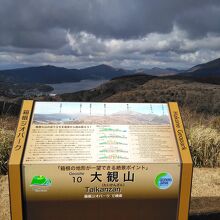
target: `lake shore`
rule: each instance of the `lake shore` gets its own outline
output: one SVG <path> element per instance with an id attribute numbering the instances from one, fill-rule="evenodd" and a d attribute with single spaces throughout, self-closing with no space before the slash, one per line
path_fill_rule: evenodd
<path id="1" fill-rule="evenodd" d="M 64 83 L 50 84 L 46 84 L 54 89 L 53 90 L 49 93 L 56 94 L 72 93 L 85 90 L 89 90 L 97 87 L 102 84 L 107 82 L 109 80 L 82 80 L 78 82 L 68 82 Z"/>

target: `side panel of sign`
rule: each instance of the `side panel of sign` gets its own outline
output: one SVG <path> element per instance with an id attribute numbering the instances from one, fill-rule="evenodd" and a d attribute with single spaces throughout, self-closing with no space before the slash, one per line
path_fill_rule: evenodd
<path id="1" fill-rule="evenodd" d="M 22 190 L 21 183 L 21 169 L 20 171 L 22 157 L 25 146 L 26 137 L 28 132 L 28 128 L 33 104 L 33 101 L 29 100 L 28 101 L 24 101 L 22 107 L 19 120 L 15 138 L 12 149 L 9 162 L 9 184 L 10 196 L 11 212 L 11 216 L 12 220 L 21 220 L 23 219 L 22 214 L 22 195 L 21 188 Z"/>
<path id="2" fill-rule="evenodd" d="M 178 220 L 187 220 L 188 216 L 190 200 L 191 189 L 192 175 L 193 168 L 191 156 L 187 140 L 185 133 L 184 128 L 179 109 L 177 103 L 173 102 L 169 103 L 171 118 L 172 116 L 173 125 L 175 132 L 181 158 L 182 162 L 181 179 L 180 190 L 179 207 Z"/>

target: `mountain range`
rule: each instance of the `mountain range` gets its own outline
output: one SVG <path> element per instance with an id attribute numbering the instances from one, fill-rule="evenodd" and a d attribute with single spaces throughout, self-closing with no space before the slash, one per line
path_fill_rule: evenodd
<path id="1" fill-rule="evenodd" d="M 164 68 L 166 69 L 162 68 L 154 67 L 150 69 L 141 69 L 133 70 L 134 73 L 141 73 L 154 76 L 170 76 L 175 75 L 179 73 L 183 72 L 183 70 L 179 70 L 174 68 Z"/>
<path id="2" fill-rule="evenodd" d="M 37 83 L 48 84 L 68 82 L 78 82 L 82 80 L 89 79 L 97 80 L 104 79 L 108 79 L 129 74 L 129 71 L 122 69 L 117 69 L 107 65 L 102 64 L 102 65 L 95 66 L 82 69 L 69 69 L 62 67 L 51 66 L 49 65 L 36 67 L 18 68 L 20 69 L 2 70 L 0 72 L 0 81 L 18 83 Z"/>
<path id="3" fill-rule="evenodd" d="M 206 82 L 219 84 L 220 80 L 220 58 L 203 64 L 197 65 L 187 70 L 181 70 L 170 68 L 164 69 L 156 67 L 149 69 L 141 69 L 129 70 L 120 68 L 116 68 L 103 64 L 86 68 L 80 69 L 69 69 L 62 67 L 58 67 L 49 65 L 36 67 L 18 68 L 20 69 L 2 70 L 0 72 L 0 82 L 21 83 L 36 83 L 47 84 L 69 82 L 78 82 L 82 80 L 89 79 L 94 80 L 107 79 L 111 79 L 117 77 L 141 74 L 163 77 L 168 77 L 187 78 L 191 78 L 196 81 Z"/>
<path id="4" fill-rule="evenodd" d="M 197 81 L 204 82 L 212 83 L 216 84 L 220 84 L 220 58 L 219 58 L 203 64 L 197 65 L 182 73 L 181 72 L 181 76 L 184 76 L 189 77 Z"/>

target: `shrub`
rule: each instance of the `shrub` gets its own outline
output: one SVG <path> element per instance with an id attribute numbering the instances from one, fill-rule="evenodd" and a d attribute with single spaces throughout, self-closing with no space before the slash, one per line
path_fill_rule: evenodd
<path id="1" fill-rule="evenodd" d="M 217 117 L 213 116 L 210 120 L 210 124 L 212 128 L 217 129 L 220 133 L 220 116 L 215 116 Z"/>
<path id="2" fill-rule="evenodd" d="M 189 128 L 188 133 L 189 144 L 190 144 L 193 162 L 194 162 L 194 166 L 203 167 L 215 167 L 220 165 L 220 136 L 218 130 L 210 127 L 206 127 L 202 125 L 196 125 L 198 126 L 193 126 Z"/>
<path id="3" fill-rule="evenodd" d="M 0 128 L 0 175 L 5 174 L 7 174 L 7 169 L 8 171 L 7 165 L 13 140 L 14 136 L 14 131 L 12 130 L 7 130 L 3 128 Z"/>

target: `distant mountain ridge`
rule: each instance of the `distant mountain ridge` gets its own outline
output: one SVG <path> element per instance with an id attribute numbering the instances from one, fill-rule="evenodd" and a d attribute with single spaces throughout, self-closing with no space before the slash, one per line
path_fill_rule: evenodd
<path id="1" fill-rule="evenodd" d="M 76 82 L 87 79 L 92 79 L 96 80 L 101 79 L 109 79 L 120 76 L 127 75 L 129 72 L 123 69 L 117 69 L 107 65 L 102 64 L 102 65 L 95 66 L 82 69 L 69 69 L 62 67 L 57 67 L 48 65 L 44 66 L 36 67 L 31 67 L 23 68 L 8 70 L 0 70 L 0 81 L 6 82 L 21 83 L 37 83 L 50 84 L 55 83 L 72 82 Z"/>
<path id="2" fill-rule="evenodd" d="M 220 84 L 220 58 L 216 59 L 206 63 L 197 65 L 184 72 L 178 75 L 185 77 L 189 77 L 197 81 L 210 83 L 219 84 Z"/>
<path id="3" fill-rule="evenodd" d="M 139 69 L 135 70 L 135 72 L 142 73 L 154 76 L 170 76 L 175 75 L 184 71 L 173 68 L 168 68 L 162 69 L 164 68 L 153 67 L 155 68 L 147 69 Z"/>
<path id="4" fill-rule="evenodd" d="M 37 83 L 48 84 L 68 82 L 78 82 L 82 80 L 88 79 L 95 80 L 105 79 L 109 79 L 126 76 L 136 74 L 159 76 L 167 75 L 171 75 L 175 74 L 180 71 L 172 69 L 164 69 L 158 68 L 146 69 L 128 70 L 120 68 L 116 68 L 103 64 L 99 65 L 81 69 L 69 69 L 62 67 L 58 67 L 49 65 L 36 67 L 32 67 L 22 68 L 7 70 L 0 70 L 0 81 L 4 82 L 17 83 Z"/>
<path id="5" fill-rule="evenodd" d="M 2 70 L 0 72 L 0 82 L 21 83 L 33 83 L 48 84 L 70 82 L 78 82 L 82 80 L 109 80 L 111 79 L 130 76 L 145 75 L 160 77 L 187 78 L 196 81 L 210 83 L 220 84 L 220 58 L 203 64 L 197 65 L 185 71 L 172 68 L 168 68 L 164 69 L 156 67 L 149 69 L 138 69 L 130 70 L 119 68 L 115 68 L 111 66 L 103 64 L 95 66 L 85 68 L 81 69 L 69 69 L 62 67 L 58 67 L 49 65 L 36 67 L 18 68 L 20 69 Z"/>

